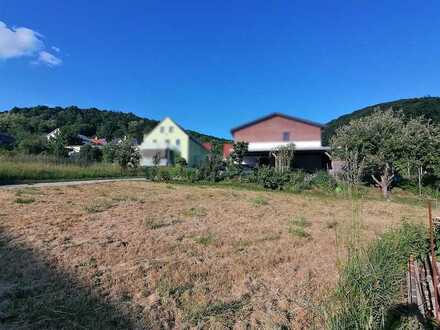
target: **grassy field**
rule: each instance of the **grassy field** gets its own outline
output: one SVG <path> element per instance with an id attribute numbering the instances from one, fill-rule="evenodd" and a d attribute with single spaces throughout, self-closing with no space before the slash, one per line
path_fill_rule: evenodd
<path id="1" fill-rule="evenodd" d="M 20 161 L 4 159 L 0 159 L 0 184 L 8 184 L 20 182 L 41 181 L 73 180 L 78 179 L 87 179 L 110 178 L 126 176 L 134 173 L 124 173 L 119 166 L 115 164 L 99 163 L 83 166 L 73 163 L 58 164 L 50 162 L 45 162 L 40 160 L 36 161 Z"/>
<path id="2" fill-rule="evenodd" d="M 425 221 L 426 209 L 417 203 L 407 203 L 408 195 L 395 196 L 395 201 L 385 202 L 374 196 L 356 201 L 317 194 L 299 195 L 276 192 L 250 191 L 229 188 L 203 187 L 142 182 L 118 182 L 93 185 L 49 188 L 28 188 L 20 190 L 0 190 L 0 264 L 0 328 L 92 328 L 96 329 L 147 328 L 157 329 L 184 328 L 244 329 L 255 328 L 303 329 L 314 325 L 321 329 L 324 323 L 322 306 L 331 289 L 336 286 L 341 263 L 345 260 L 347 244 L 354 239 L 364 244 L 404 217 L 410 222 Z"/>

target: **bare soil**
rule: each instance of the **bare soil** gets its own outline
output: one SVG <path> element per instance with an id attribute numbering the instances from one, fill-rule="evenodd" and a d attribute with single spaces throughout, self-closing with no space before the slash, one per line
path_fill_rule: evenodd
<path id="1" fill-rule="evenodd" d="M 174 328 L 239 329 L 260 328 L 303 329 L 322 322 L 322 305 L 327 294 L 337 281 L 339 264 L 345 253 L 345 246 L 352 234 L 354 225 L 359 228 L 358 239 L 368 241 L 403 217 L 415 221 L 423 220 L 426 212 L 421 206 L 373 200 L 363 200 L 355 203 L 348 199 L 341 198 L 269 192 L 244 191 L 228 188 L 197 187 L 143 182 L 115 182 L 83 186 L 50 187 L 0 191 L 0 328 L 92 328 L 96 329 L 125 328 L 169 329 Z"/>

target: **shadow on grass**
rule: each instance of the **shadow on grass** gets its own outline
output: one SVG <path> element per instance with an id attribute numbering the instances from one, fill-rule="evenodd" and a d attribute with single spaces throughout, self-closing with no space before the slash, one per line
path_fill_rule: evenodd
<path id="1" fill-rule="evenodd" d="M 420 311 L 416 304 L 397 304 L 388 310 L 385 321 L 384 329 L 397 329 L 410 328 L 409 325 L 410 323 L 415 328 L 420 328 L 419 326 L 423 327 L 423 329 L 432 330 L 437 328 L 430 320 L 426 320 Z M 402 326 L 406 321 L 407 327 Z"/>
<path id="2" fill-rule="evenodd" d="M 22 244 L 15 241 L 0 227 L 0 329 L 128 329 L 135 328 L 135 321 L 131 319 L 115 306 L 98 296 L 89 288 L 82 286 L 73 276 L 58 270 L 33 251 Z"/>

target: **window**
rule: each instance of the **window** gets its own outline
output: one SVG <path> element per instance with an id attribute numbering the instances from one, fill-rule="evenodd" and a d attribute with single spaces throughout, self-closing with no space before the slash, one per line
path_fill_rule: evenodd
<path id="1" fill-rule="evenodd" d="M 160 128 L 160 133 L 164 133 L 165 129 L 163 126 L 161 127 Z"/>
<path id="2" fill-rule="evenodd" d="M 165 142 L 168 146 L 170 144 L 170 140 L 168 139 L 166 139 Z"/>
<path id="3" fill-rule="evenodd" d="M 153 143 L 157 143 L 157 140 L 155 139 L 153 139 Z"/>
<path id="4" fill-rule="evenodd" d="M 174 128 L 175 127 L 171 126 L 169 128 L 169 133 L 173 133 Z"/>
<path id="5" fill-rule="evenodd" d="M 283 132 L 283 141 L 290 141 L 290 133 L 288 132 Z"/>
<path id="6" fill-rule="evenodd" d="M 180 146 L 180 139 L 176 139 L 176 145 L 179 146 Z"/>

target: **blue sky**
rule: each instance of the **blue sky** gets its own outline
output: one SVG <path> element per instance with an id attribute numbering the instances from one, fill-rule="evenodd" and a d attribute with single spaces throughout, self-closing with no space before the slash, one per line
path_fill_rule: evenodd
<path id="1" fill-rule="evenodd" d="M 414 1 L 361 1 L 229 0 L 109 1 L 1 0 L 0 6 L 0 48 L 0 109 L 5 110 L 14 106 L 51 105 L 93 107 L 135 113 L 147 118 L 160 119 L 168 115 L 187 128 L 228 138 L 230 128 L 271 112 L 281 112 L 322 122 L 326 122 L 340 115 L 368 105 L 400 98 L 440 95 L 440 4 L 438 0 Z"/>

